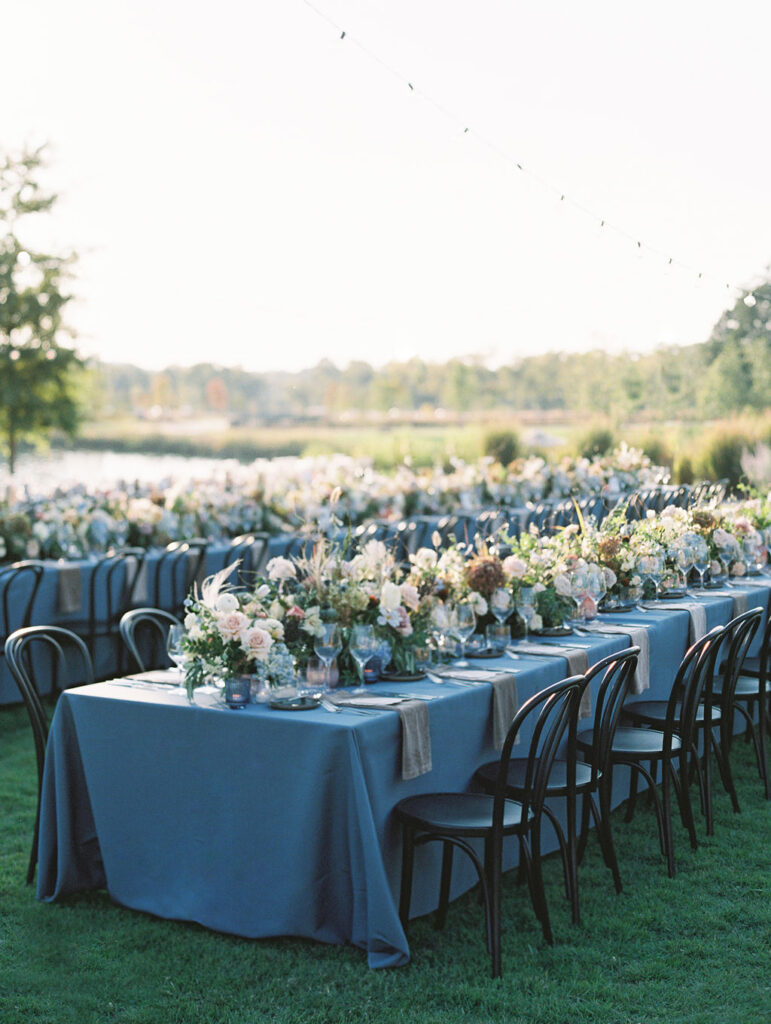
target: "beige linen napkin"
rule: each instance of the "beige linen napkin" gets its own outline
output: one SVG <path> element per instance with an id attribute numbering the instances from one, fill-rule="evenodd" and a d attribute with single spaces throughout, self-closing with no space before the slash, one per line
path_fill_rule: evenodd
<path id="1" fill-rule="evenodd" d="M 402 740 L 402 779 L 406 781 L 413 779 L 432 770 L 432 760 L 427 702 L 420 700 L 411 700 L 366 695 L 348 698 L 336 695 L 329 698 L 339 706 L 349 706 L 353 708 L 396 710 L 400 717 Z"/>
<path id="2" fill-rule="evenodd" d="M 564 647 L 559 645 L 539 644 L 528 641 L 520 641 L 511 650 L 528 655 L 558 657 L 566 659 L 569 676 L 586 674 L 588 667 L 588 654 L 586 649 L 578 647 Z M 583 693 L 578 717 L 584 718 L 591 716 L 591 695 L 588 686 Z"/>
<path id="3" fill-rule="evenodd" d="M 690 616 L 689 637 L 689 645 L 694 643 L 706 635 L 707 629 L 706 609 L 702 604 L 695 602 L 679 602 L 662 601 L 660 606 L 662 610 L 668 610 L 675 609 L 688 611 Z"/>
<path id="4" fill-rule="evenodd" d="M 627 636 L 630 640 L 630 646 L 639 646 L 640 650 L 638 657 L 636 672 L 631 688 L 631 693 L 637 695 L 641 694 L 650 687 L 650 666 L 649 635 L 646 627 L 634 626 L 625 626 L 607 623 L 603 621 L 600 628 L 603 633 L 610 633 Z"/>
<path id="5" fill-rule="evenodd" d="M 435 669 L 434 673 L 445 678 L 490 684 L 492 688 L 493 743 L 496 750 L 502 749 L 509 727 L 519 707 L 516 678 L 514 673 L 488 670 L 469 670 L 448 666 Z"/>
<path id="6" fill-rule="evenodd" d="M 61 562 L 57 564 L 58 586 L 58 612 L 66 615 L 80 611 L 82 603 L 82 577 L 81 568 L 78 564 Z"/>
<path id="7" fill-rule="evenodd" d="M 745 591 L 731 589 L 731 590 L 726 589 L 722 590 L 714 589 L 709 592 L 711 596 L 720 596 L 731 597 L 733 602 L 733 613 L 732 617 L 736 617 L 746 612 L 749 607 L 749 594 Z"/>

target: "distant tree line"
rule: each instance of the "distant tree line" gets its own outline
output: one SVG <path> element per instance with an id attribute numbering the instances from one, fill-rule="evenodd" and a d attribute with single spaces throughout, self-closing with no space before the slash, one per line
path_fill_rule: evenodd
<path id="1" fill-rule="evenodd" d="M 454 413 L 493 411 L 540 411 L 559 410 L 606 414 L 622 420 L 640 416 L 656 418 L 708 418 L 766 410 L 771 403 L 771 284 L 770 280 L 754 291 L 755 305 L 740 300 L 722 315 L 707 342 L 684 347 L 662 347 L 647 355 L 615 354 L 600 351 L 572 354 L 554 352 L 531 356 L 492 370 L 479 359 L 453 359 L 439 365 L 417 358 L 376 369 L 360 360 L 340 369 L 327 359 L 302 372 L 249 373 L 243 369 L 203 364 L 151 372 L 129 365 L 97 364 L 94 370 L 103 399 L 101 415 L 188 409 L 228 414 L 237 424 L 291 419 L 296 422 L 345 412 L 443 410 Z"/>

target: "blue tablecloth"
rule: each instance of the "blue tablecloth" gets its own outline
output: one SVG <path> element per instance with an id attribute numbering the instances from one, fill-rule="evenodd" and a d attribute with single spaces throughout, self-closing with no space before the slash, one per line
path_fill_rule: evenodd
<path id="1" fill-rule="evenodd" d="M 410 953 L 397 913 L 401 843 L 392 808 L 402 798 L 416 793 L 469 788 L 475 768 L 497 756 L 492 744 L 491 687 L 483 685 L 472 688 L 421 681 L 408 689 L 436 698 L 428 704 L 433 770 L 407 783 L 401 777 L 399 716 L 392 712 L 331 714 L 321 709 L 292 714 L 254 705 L 240 712 L 205 706 L 190 707 L 185 699 L 157 690 L 131 689 L 108 682 L 65 692 L 59 702 L 49 738 L 42 792 L 38 896 L 49 901 L 82 889 L 106 887 L 115 902 L 164 917 L 198 922 L 208 927 L 248 937 L 296 935 L 334 943 L 351 942 L 366 950 L 371 967 L 404 965 Z M 651 687 L 644 697 L 666 697 L 688 639 L 688 612 L 663 610 L 608 617 L 608 621 L 646 626 L 650 635 Z M 567 673 L 564 658 L 527 656 L 480 663 L 480 667 L 515 668 L 520 701 Z M 412 910 L 417 917 L 437 906 L 440 851 L 426 847 L 418 851 Z M 628 645 L 624 636 L 569 637 L 569 645 L 588 647 L 590 663 Z M 705 597 L 708 626 L 729 620 L 733 610 L 730 597 Z M 456 858 L 452 893 L 463 891 L 476 880 L 462 858 Z M 768 586 L 751 590 L 749 606 L 768 605 Z M 624 796 L 625 780 L 619 776 L 616 801 Z M 396 688 L 383 682 L 373 690 Z"/>

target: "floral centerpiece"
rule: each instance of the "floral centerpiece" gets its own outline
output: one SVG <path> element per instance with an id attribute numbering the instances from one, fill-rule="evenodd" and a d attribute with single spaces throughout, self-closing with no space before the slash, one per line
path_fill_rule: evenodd
<path id="1" fill-rule="evenodd" d="M 534 533 L 523 534 L 518 538 L 511 538 L 505 532 L 501 532 L 501 541 L 508 546 L 510 553 L 501 563 L 516 606 L 522 589 L 532 588 L 535 594 L 536 614 L 528 626 L 535 631 L 561 627 L 574 611 L 568 574 L 577 559 L 574 549 L 577 527 L 568 527 L 553 536 L 539 536 Z"/>
<path id="2" fill-rule="evenodd" d="M 222 571 L 209 578 L 187 599 L 182 648 L 186 655 L 185 680 L 190 696 L 194 688 L 210 680 L 222 685 L 233 676 L 252 675 L 258 688 L 280 688 L 292 684 L 294 679 L 294 661 L 284 641 L 284 626 L 277 619 L 266 616 L 260 603 L 252 593 L 232 591 L 226 582 L 239 562 L 235 562 Z"/>

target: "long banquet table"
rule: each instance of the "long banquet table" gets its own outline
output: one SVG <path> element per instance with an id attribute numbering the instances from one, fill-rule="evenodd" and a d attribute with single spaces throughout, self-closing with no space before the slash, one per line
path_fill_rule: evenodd
<path id="1" fill-rule="evenodd" d="M 401 843 L 392 808 L 403 797 L 421 792 L 468 789 L 476 767 L 497 756 L 492 744 L 491 686 L 437 685 L 428 680 L 409 684 L 379 683 L 370 689 L 407 691 L 433 698 L 428 704 L 433 770 L 407 782 L 401 778 L 399 716 L 389 711 L 330 714 L 321 708 L 300 713 L 272 710 L 260 704 L 235 712 L 199 696 L 195 706 L 161 688 L 133 687 L 124 680 L 70 689 L 60 698 L 49 735 L 41 802 L 38 898 L 51 901 L 80 890 L 105 887 L 114 901 L 127 907 L 247 937 L 303 936 L 330 943 L 350 942 L 366 950 L 370 967 L 398 966 L 409 961 L 409 947 L 397 914 Z M 646 627 L 650 644 L 650 688 L 642 697 L 665 697 L 688 642 L 689 612 L 667 609 L 664 602 L 656 610 L 601 617 L 601 622 Z M 479 665 L 515 670 L 519 701 L 567 674 L 564 658 L 525 655 Z M 439 851 L 428 847 L 418 850 L 412 911 L 418 917 L 437 906 Z M 581 636 L 559 641 L 587 649 L 590 663 L 629 644 L 625 635 Z M 702 597 L 708 628 L 729 620 L 735 610 L 731 595 Z M 749 606 L 768 610 L 770 580 L 763 579 L 746 586 Z M 464 858 L 455 858 L 453 896 L 470 887 L 475 880 Z M 615 779 L 614 803 L 624 799 L 626 780 L 620 771 Z"/>

